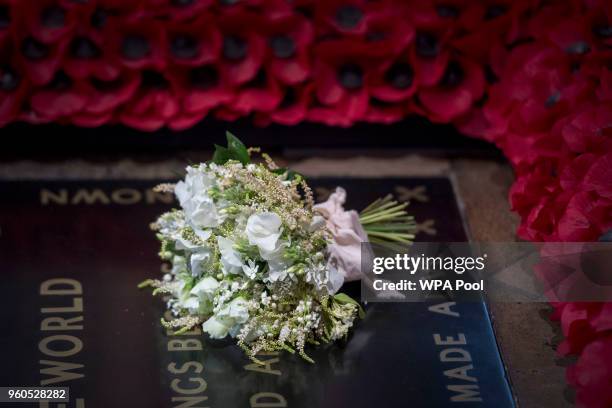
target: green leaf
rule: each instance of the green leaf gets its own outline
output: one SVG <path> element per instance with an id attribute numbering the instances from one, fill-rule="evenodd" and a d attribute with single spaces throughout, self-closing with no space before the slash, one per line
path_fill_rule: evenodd
<path id="1" fill-rule="evenodd" d="M 238 138 L 228 131 L 226 133 L 227 147 L 220 146 L 215 144 L 215 151 L 213 155 L 212 162 L 219 165 L 223 165 L 230 160 L 235 160 L 240 162 L 245 165 L 250 163 L 250 156 L 246 147 Z"/>
<path id="2" fill-rule="evenodd" d="M 250 157 L 247 149 L 245 145 L 235 136 L 231 132 L 227 131 L 226 133 L 227 143 L 228 143 L 227 148 L 232 156 L 231 158 L 239 161 L 246 166 L 250 161 Z"/>
<path id="3" fill-rule="evenodd" d="M 357 306 L 359 311 L 359 317 L 362 319 L 366 318 L 365 317 L 365 312 L 360 303 L 343 293 L 336 293 L 338 294 L 334 295 L 334 300 L 342 304 L 353 304 Z"/>
<path id="4" fill-rule="evenodd" d="M 215 151 L 212 159 L 213 163 L 217 164 L 218 165 L 222 165 L 226 163 L 226 162 L 231 159 L 229 150 L 227 148 L 215 144 Z"/>

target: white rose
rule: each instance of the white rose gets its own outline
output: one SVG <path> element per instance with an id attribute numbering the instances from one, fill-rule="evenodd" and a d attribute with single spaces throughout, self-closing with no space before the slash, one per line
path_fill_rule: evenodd
<path id="1" fill-rule="evenodd" d="M 219 286 L 219 282 L 215 279 L 211 277 L 205 277 L 198 282 L 191 290 L 190 293 L 195 296 L 196 296 L 200 299 L 204 299 L 211 300 L 213 297 L 215 292 Z"/>
<path id="2" fill-rule="evenodd" d="M 217 240 L 218 244 L 221 255 L 221 260 L 223 267 L 224 273 L 229 274 L 238 274 L 242 269 L 243 263 L 239 252 L 234 249 L 234 241 L 223 237 L 218 235 Z"/>
<path id="3" fill-rule="evenodd" d="M 282 232 L 282 221 L 277 214 L 270 212 L 263 212 L 265 213 L 254 214 L 250 216 L 247 222 L 246 232 L 250 245 L 255 245 L 262 251 L 271 252 L 276 248 L 276 244 Z"/>
<path id="4" fill-rule="evenodd" d="M 212 259 L 212 252 L 210 248 L 204 247 L 205 248 L 199 249 L 197 253 L 192 254 L 190 261 L 191 270 L 192 276 L 199 276 L 203 273 L 205 268 L 211 265 Z"/>

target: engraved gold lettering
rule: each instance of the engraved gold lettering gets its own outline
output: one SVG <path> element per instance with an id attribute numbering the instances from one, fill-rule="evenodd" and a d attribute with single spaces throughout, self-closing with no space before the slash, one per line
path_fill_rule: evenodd
<path id="1" fill-rule="evenodd" d="M 40 373 L 46 375 L 53 377 L 41 380 L 41 385 L 47 385 L 67 382 L 76 379 L 83 378 L 85 374 L 73 372 L 70 370 L 76 370 L 85 367 L 81 364 L 46 360 L 40 360 L 39 365 L 52 366 L 47 368 L 41 368 Z"/>
<path id="2" fill-rule="evenodd" d="M 46 296 L 51 295 L 82 295 L 82 285 L 77 281 L 73 279 L 63 278 L 57 278 L 55 279 L 50 279 L 43 282 L 40 286 L 40 295 Z"/>
<path id="3" fill-rule="evenodd" d="M 45 359 L 45 357 L 51 357 L 59 359 L 74 357 L 83 350 L 83 342 L 79 337 L 65 332 L 71 331 L 76 332 L 84 330 L 84 315 L 73 316 L 43 316 L 40 325 L 41 333 L 46 336 L 39 340 L 38 347 L 43 359 L 39 360 L 41 380 L 39 385 L 44 386 L 61 383 L 65 386 L 72 386 L 71 382 L 85 377 L 83 364 L 79 364 L 72 361 L 58 361 Z M 41 307 L 40 312 L 44 314 L 70 314 L 83 312 L 83 286 L 79 281 L 67 278 L 54 278 L 42 282 L 39 287 L 39 293 L 42 300 L 51 302 L 52 307 Z M 72 401 L 70 407 L 85 408 L 85 398 L 79 398 L 71 393 Z M 69 404 L 65 403 L 54 403 L 40 402 L 39 407 L 68 408 Z"/>
<path id="4" fill-rule="evenodd" d="M 95 189 L 90 191 L 85 189 L 79 189 L 74 195 L 70 203 L 74 205 L 83 203 L 91 205 L 96 203 L 103 204 L 110 204 L 111 201 L 104 191 L 99 189 Z"/>
<path id="5" fill-rule="evenodd" d="M 281 395 L 277 393 L 271 392 L 261 392 L 251 396 L 250 401 L 250 406 L 253 408 L 268 408 L 287 407 L 287 402 L 285 398 Z"/>
<path id="6" fill-rule="evenodd" d="M 46 314 L 49 313 L 78 313 L 83 312 L 83 301 L 81 297 L 72 298 L 72 306 L 62 307 L 46 307 L 41 309 L 41 312 Z"/>
<path id="7" fill-rule="evenodd" d="M 60 317 L 48 317 L 44 319 L 41 323 L 41 331 L 57 331 L 78 330 L 82 330 L 84 325 L 74 324 L 83 321 L 83 316 L 77 316 L 72 318 L 67 319 Z"/>
<path id="8" fill-rule="evenodd" d="M 48 205 L 52 203 L 59 205 L 64 205 L 68 204 L 68 192 L 66 189 L 62 189 L 57 192 L 54 192 L 47 189 L 40 189 L 40 201 L 42 205 Z"/>
<path id="9" fill-rule="evenodd" d="M 68 335 L 55 335 L 43 338 L 39 343 L 39 350 L 44 354 L 54 357 L 68 357 L 73 355 L 81 351 L 83 346 L 82 341 L 78 338 L 74 336 Z M 68 343 L 70 346 L 70 348 L 63 350 L 54 349 L 50 346 L 54 343 Z"/>
<path id="10" fill-rule="evenodd" d="M 171 388 L 175 391 L 180 394 L 192 395 L 199 394 L 203 392 L 207 389 L 207 382 L 203 378 L 197 377 L 192 377 L 187 380 L 190 382 L 199 384 L 198 386 L 194 387 L 185 388 L 180 386 L 181 380 L 179 379 L 175 379 L 171 381 Z"/>
<path id="11" fill-rule="evenodd" d="M 172 373 L 173 374 L 183 374 L 189 371 L 190 367 L 194 367 L 194 371 L 197 373 L 201 373 L 203 370 L 203 366 L 201 363 L 194 361 L 189 361 L 189 362 L 182 364 L 180 368 L 176 368 L 176 363 L 173 362 L 168 365 L 168 371 Z"/>
<path id="12" fill-rule="evenodd" d="M 209 408 L 208 404 L 206 407 L 193 405 L 209 400 L 207 396 L 182 396 L 180 397 L 172 397 L 172 402 L 183 402 L 179 405 L 174 406 L 174 408 Z"/>
<path id="13" fill-rule="evenodd" d="M 168 351 L 188 351 L 201 350 L 203 349 L 201 341 L 197 339 L 183 339 L 185 340 L 178 339 L 168 341 Z"/>
<path id="14" fill-rule="evenodd" d="M 274 375 L 279 376 L 281 375 L 281 371 L 273 368 L 272 365 L 280 362 L 279 358 L 275 357 L 267 360 L 259 359 L 263 364 L 252 363 L 245 366 L 244 367 L 245 370 L 260 372 L 266 374 Z"/>

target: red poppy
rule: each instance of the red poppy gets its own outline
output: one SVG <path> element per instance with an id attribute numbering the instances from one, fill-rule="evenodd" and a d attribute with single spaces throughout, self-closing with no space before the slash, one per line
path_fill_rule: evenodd
<path id="1" fill-rule="evenodd" d="M 168 49 L 167 54 L 174 64 L 181 65 L 198 66 L 216 61 L 219 57 L 222 45 L 222 37 L 216 26 L 214 17 L 208 14 L 204 14 L 189 22 L 181 21 L 171 22 L 166 25 Z"/>
<path id="2" fill-rule="evenodd" d="M 14 11 L 13 0 L 0 0 L 0 46 L 2 49 L 6 49 L 5 42 L 9 41 L 10 34 L 14 28 L 14 18 L 15 20 Z"/>
<path id="3" fill-rule="evenodd" d="M 329 41 L 318 46 L 316 51 L 317 57 L 315 61 L 314 78 L 315 92 L 321 107 L 313 107 L 313 112 L 309 117 L 318 122 L 347 126 L 356 120 L 361 119 L 367 110 L 370 96 L 369 88 L 372 81 L 373 74 L 379 63 L 377 50 L 373 49 L 369 45 L 349 40 Z M 340 118 L 335 118 L 338 114 Z"/>
<path id="4" fill-rule="evenodd" d="M 417 90 L 419 85 L 414 73 L 413 63 L 408 52 L 402 53 L 402 55 L 395 59 L 379 65 L 375 71 L 370 86 L 370 91 L 372 96 L 383 102 L 398 102 L 408 100 Z"/>
<path id="5" fill-rule="evenodd" d="M 30 36 L 17 37 L 16 43 L 19 48 L 19 57 L 27 76 L 33 84 L 40 85 L 48 83 L 53 77 L 61 65 L 63 54 L 67 43 L 63 42 L 52 44 L 45 44 Z"/>
<path id="6" fill-rule="evenodd" d="M 121 110 L 117 115 L 119 121 L 128 126 L 145 131 L 154 131 L 164 126 L 174 117 L 180 112 L 180 101 L 177 90 L 172 84 L 171 80 L 167 76 L 160 72 L 151 70 L 146 70 L 142 72 L 141 86 L 128 103 L 124 104 Z"/>
<path id="7" fill-rule="evenodd" d="M 482 67 L 467 59 L 461 58 L 455 58 L 449 62 L 444 73 L 440 81 L 436 86 L 419 90 L 419 100 L 428 113 L 431 120 L 435 122 L 441 122 L 446 123 L 467 113 L 476 101 L 477 101 L 484 95 L 485 83 Z"/>
<path id="8" fill-rule="evenodd" d="M 290 8 L 292 2 L 288 2 L 285 0 L 218 0 L 214 2 L 214 8 L 216 13 L 225 15 L 232 14 L 241 14 L 245 12 L 269 13 L 272 12 L 287 12 Z"/>
<path id="9" fill-rule="evenodd" d="M 151 9 L 149 1 L 157 1 L 155 0 L 92 0 L 94 1 L 86 0 L 87 2 L 95 5 L 95 9 L 99 11 L 98 15 L 95 19 L 102 19 L 118 17 L 125 20 L 134 21 L 141 20 L 151 16 Z M 64 0 L 72 3 L 75 0 Z"/>
<path id="10" fill-rule="evenodd" d="M 315 21 L 321 35 L 333 37 L 338 34 L 345 35 L 365 35 L 367 31 L 372 18 L 375 14 L 389 10 L 391 7 L 395 7 L 396 13 L 400 12 L 399 4 L 386 0 L 378 2 L 370 2 L 366 0 L 328 0 L 328 1 L 317 3 L 315 9 Z"/>
<path id="11" fill-rule="evenodd" d="M 518 40 L 526 36 L 525 18 L 528 13 L 533 12 L 534 6 L 532 1 L 490 0 L 475 2 L 463 11 L 458 22 L 455 26 L 455 30 L 460 30 L 464 35 L 454 35 L 450 42 L 452 46 L 465 55 L 469 56 L 483 64 L 497 65 L 495 50 L 498 46 L 506 47 L 512 45 Z"/>
<path id="12" fill-rule="evenodd" d="M 85 84 L 81 81 L 75 81 L 68 76 L 64 71 L 61 70 L 56 73 L 51 81 L 42 87 L 34 90 L 31 97 L 30 102 L 33 111 L 41 116 L 56 120 L 68 117 L 82 111 L 89 99 L 89 93 Z"/>
<path id="13" fill-rule="evenodd" d="M 487 132 L 500 138 L 510 127 L 515 134 L 532 133 L 548 134 L 557 121 L 594 93 L 593 82 L 575 74 L 569 57 L 564 51 L 541 44 L 521 46 L 509 58 L 503 73 L 504 80 L 491 86 L 487 103 L 483 108 L 483 115 L 490 127 Z"/>
<path id="14" fill-rule="evenodd" d="M 260 27 L 261 21 L 260 15 L 246 11 L 222 14 L 218 19 L 219 26 L 222 33 L 222 48 L 220 62 L 221 72 L 225 81 L 233 85 L 241 85 L 253 79 L 257 74 L 262 65 L 265 54 L 265 40 L 259 33 L 258 27 Z"/>
<path id="15" fill-rule="evenodd" d="M 167 41 L 165 35 L 164 24 L 158 21 L 153 20 L 149 21 L 132 21 L 128 18 L 122 18 L 109 21 L 110 26 L 108 27 L 109 33 L 107 44 L 114 59 L 118 61 L 125 67 L 132 69 L 163 69 L 167 63 L 166 59 Z"/>
<path id="16" fill-rule="evenodd" d="M 116 12 L 103 7 L 102 1 L 77 2 L 70 0 L 65 0 L 65 7 L 74 7 L 77 14 L 77 21 L 70 37 L 66 39 L 66 51 L 64 59 L 63 68 L 70 77 L 82 79 L 92 76 L 105 81 L 112 81 L 120 74 L 120 64 L 113 54 L 108 42 L 114 30 L 108 20 L 119 20 L 110 13 Z"/>
<path id="17" fill-rule="evenodd" d="M 439 12 L 438 8 L 423 4 L 410 10 L 410 17 L 413 22 L 415 33 L 414 42 L 414 46 L 410 48 L 411 56 L 411 60 L 414 66 L 415 73 L 419 83 L 425 86 L 432 86 L 439 82 L 445 72 L 450 56 L 449 42 L 452 38 L 453 32 L 456 22 L 456 18 L 442 17 L 438 16 L 441 10 L 443 15 L 460 11 L 450 1 L 447 8 L 442 8 Z"/>
<path id="18" fill-rule="evenodd" d="M 186 114 L 197 114 L 201 112 L 206 112 L 223 104 L 227 104 L 232 101 L 235 95 L 235 89 L 225 82 L 217 65 L 212 64 L 193 67 L 174 67 L 168 72 L 169 77 L 173 84 L 173 88 L 177 90 L 182 101 L 182 107 Z"/>
<path id="19" fill-rule="evenodd" d="M 166 17 L 172 20 L 187 20 L 192 19 L 215 4 L 215 0 L 146 0 L 146 6 L 145 6 L 149 13 Z"/>
<path id="20" fill-rule="evenodd" d="M 87 105 L 83 110 L 82 114 L 91 116 L 100 115 L 111 113 L 119 107 L 129 101 L 137 91 L 141 83 L 141 77 L 139 73 L 127 70 L 121 73 L 116 79 L 109 81 L 100 80 L 96 78 L 92 78 L 88 79 L 88 91 L 91 96 Z"/>
<path id="21" fill-rule="evenodd" d="M 64 6 L 75 8 L 77 22 L 71 36 L 80 36 L 89 38 L 99 46 L 103 48 L 103 52 L 107 51 L 105 42 L 111 35 L 113 30 L 111 22 L 126 19 L 131 15 L 133 8 L 118 9 L 119 4 L 130 4 L 135 9 L 139 1 L 134 1 L 119 3 L 107 0 L 85 1 L 64 0 Z"/>
<path id="22" fill-rule="evenodd" d="M 63 67 L 67 74 L 76 79 L 83 79 L 91 76 L 108 81 L 114 80 L 120 74 L 120 67 L 116 60 L 109 57 L 107 49 L 101 41 L 87 35 L 87 30 L 78 30 L 75 35 L 68 44 L 64 58 Z"/>
<path id="23" fill-rule="evenodd" d="M 294 87 L 288 87 L 283 90 L 283 97 L 276 109 L 270 112 L 258 112 L 255 116 L 255 123 L 260 126 L 265 126 L 271 123 L 276 123 L 289 126 L 295 125 L 305 120 L 307 117 L 310 105 L 314 97 L 314 88 L 312 84 L 308 84 Z"/>
<path id="24" fill-rule="evenodd" d="M 599 49 L 611 48 L 612 44 L 612 5 L 609 1 L 603 0 L 591 1 L 591 6 L 585 16 L 584 24 L 591 35 L 591 42 Z"/>
<path id="25" fill-rule="evenodd" d="M 0 57 L 0 126 L 4 126 L 17 118 L 21 109 L 21 105 L 29 89 L 29 82 L 27 78 L 24 78 L 23 73 L 19 65 L 13 61 L 7 56 Z"/>
<path id="26" fill-rule="evenodd" d="M 408 19 L 402 7 L 397 5 L 372 12 L 368 20 L 367 29 L 363 35 L 361 41 L 373 44 L 382 52 L 387 52 L 390 58 L 404 52 L 408 46 L 414 42 L 415 33 L 415 29 Z"/>
<path id="27" fill-rule="evenodd" d="M 272 75 L 285 84 L 294 85 L 303 81 L 310 75 L 311 67 L 310 47 L 313 41 L 314 32 L 312 24 L 305 18 L 298 14 L 282 14 L 273 18 L 266 18 L 263 25 L 268 45 L 268 54 L 266 58 Z"/>
<path id="28" fill-rule="evenodd" d="M 281 102 L 283 98 L 282 88 L 276 79 L 269 72 L 262 68 L 258 73 L 255 78 L 245 84 L 237 91 L 235 99 L 231 103 L 231 109 L 244 115 L 255 111 L 264 112 L 272 112 Z"/>
<path id="29" fill-rule="evenodd" d="M 57 42 L 68 35 L 74 28 L 78 20 L 77 10 L 72 7 L 66 7 L 61 1 L 55 0 L 26 0 L 17 7 L 13 7 L 17 19 L 23 23 L 22 30 L 37 40 L 47 44 Z"/>
<path id="30" fill-rule="evenodd" d="M 561 49 L 571 54 L 586 54 L 591 51 L 606 51 L 612 43 L 612 8 L 608 2 L 593 1 L 588 10 L 584 11 L 584 5 L 571 2 L 555 2 L 543 8 L 529 23 L 529 35 L 539 39 L 549 41 Z"/>

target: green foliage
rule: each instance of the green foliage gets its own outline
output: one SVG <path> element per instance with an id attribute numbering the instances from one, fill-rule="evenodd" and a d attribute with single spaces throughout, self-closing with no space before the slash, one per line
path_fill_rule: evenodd
<path id="1" fill-rule="evenodd" d="M 287 168 L 279 168 L 271 171 L 274 172 L 272 173 L 279 175 L 285 175 L 286 180 L 290 181 L 297 180 L 303 180 L 304 176 L 297 172 Z"/>
<path id="2" fill-rule="evenodd" d="M 343 293 L 338 293 L 334 295 L 334 301 L 335 301 L 341 304 L 352 304 L 358 307 L 359 312 L 359 316 L 361 319 L 365 318 L 365 312 L 361 305 L 358 302 L 347 295 Z"/>
<path id="3" fill-rule="evenodd" d="M 216 145 L 212 160 L 215 164 L 222 165 L 231 160 L 235 160 L 242 163 L 244 165 L 250 163 L 250 157 L 246 147 L 238 138 L 228 131 L 226 133 L 227 147 Z"/>

